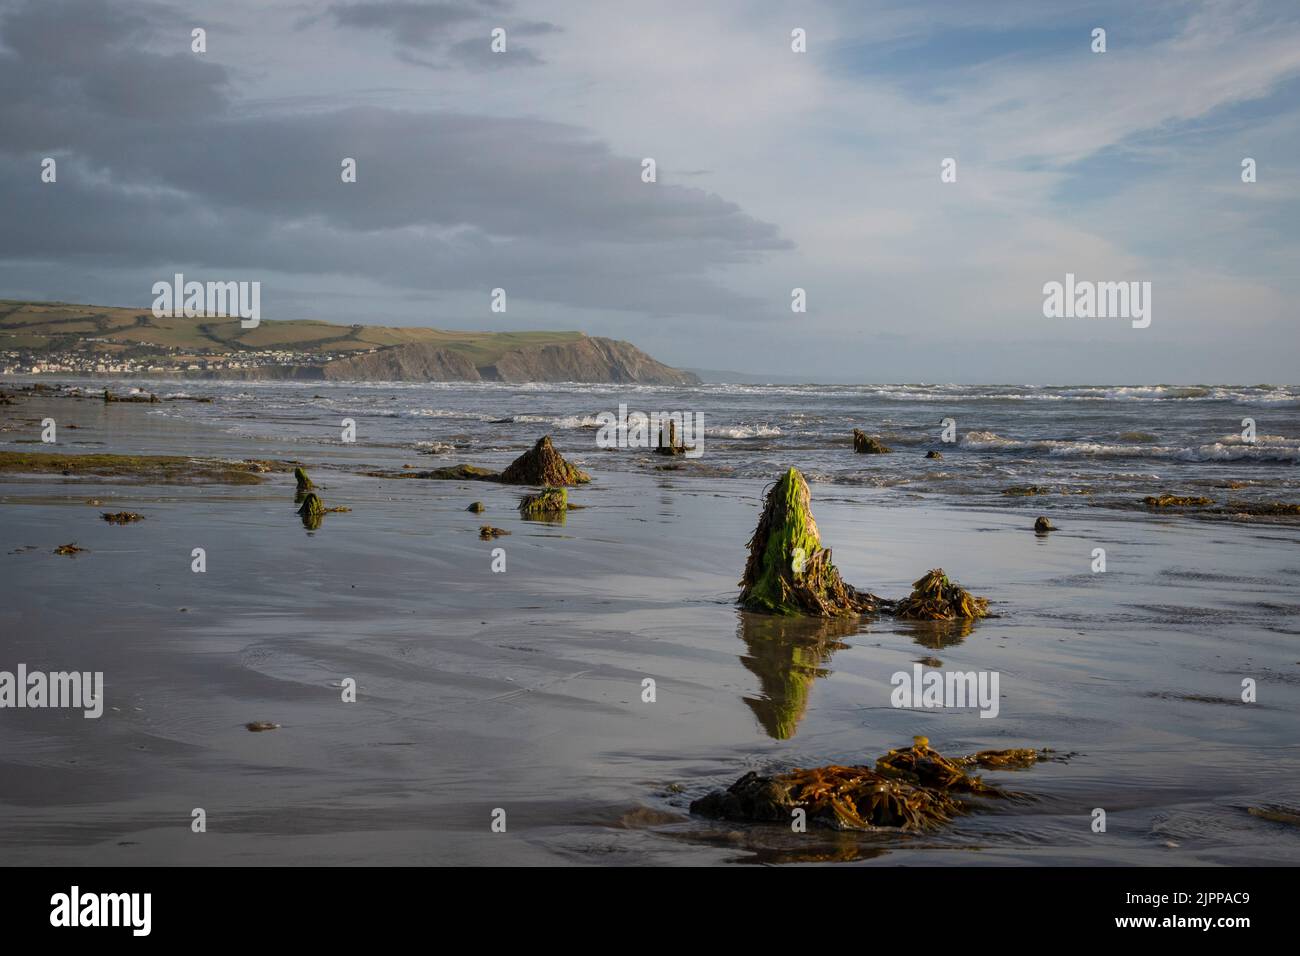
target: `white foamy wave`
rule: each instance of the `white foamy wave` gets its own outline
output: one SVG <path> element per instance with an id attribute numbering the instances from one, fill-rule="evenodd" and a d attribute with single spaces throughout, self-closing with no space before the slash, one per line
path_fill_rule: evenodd
<path id="1" fill-rule="evenodd" d="M 435 455 L 452 453 L 455 449 L 455 446 L 446 442 L 434 441 L 418 441 L 414 443 L 414 447 L 423 453 Z"/>
<path id="2" fill-rule="evenodd" d="M 1295 440 L 1283 439 L 1278 443 L 1266 442 L 1262 436 L 1254 445 L 1241 442 L 1239 438 L 1236 442 L 1219 442 L 1181 450 L 1174 456 L 1183 461 L 1224 461 L 1247 460 L 1290 462 L 1300 461 L 1300 447 Z"/>
<path id="3" fill-rule="evenodd" d="M 1006 438 L 991 431 L 970 431 L 960 437 L 958 444 L 962 447 L 978 450 L 983 449 L 1030 449 L 1037 443 Z"/>
<path id="4" fill-rule="evenodd" d="M 1044 441 L 1032 444 L 1043 447 L 1052 457 L 1117 458 L 1133 457 L 1138 458 L 1168 458 L 1178 450 L 1170 447 L 1146 444 L 1117 444 L 1092 442 Z"/>
<path id="5" fill-rule="evenodd" d="M 990 431 L 972 431 L 961 437 L 959 445 L 970 450 L 1035 452 L 1053 457 L 1097 459 L 1112 458 L 1129 458 L 1195 461 L 1249 460 L 1272 461 L 1300 461 L 1300 439 L 1269 435 L 1259 436 L 1254 444 L 1245 443 L 1239 435 L 1228 435 L 1213 443 L 1192 447 L 1182 447 L 1167 445 L 1051 440 L 1034 440 L 1026 441 L 1010 439 Z"/>
<path id="6" fill-rule="evenodd" d="M 427 418 L 455 418 L 478 417 L 468 414 L 464 411 L 459 411 L 447 409 L 422 407 L 408 409 L 400 413 L 400 417 Z"/>
<path id="7" fill-rule="evenodd" d="M 722 427 L 705 429 L 706 436 L 724 437 L 736 439 L 742 439 L 760 437 L 773 437 L 783 435 L 782 429 L 774 426 L 759 425 L 755 426 Z"/>

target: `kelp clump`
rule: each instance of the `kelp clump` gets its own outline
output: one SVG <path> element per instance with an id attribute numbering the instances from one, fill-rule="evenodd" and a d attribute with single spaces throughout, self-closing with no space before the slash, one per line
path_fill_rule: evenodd
<path id="1" fill-rule="evenodd" d="M 570 486 L 590 482 L 590 476 L 565 460 L 554 448 L 550 436 L 542 436 L 530 451 L 524 453 L 502 472 L 497 480 L 503 483 L 557 487 Z"/>
<path id="2" fill-rule="evenodd" d="M 878 439 L 865 433 L 859 429 L 854 429 L 853 436 L 854 453 L 877 454 L 884 454 L 891 453 L 891 449 L 886 446 Z"/>
<path id="3" fill-rule="evenodd" d="M 1144 501 L 1147 507 L 1201 507 L 1208 506 L 1213 503 L 1212 499 L 1202 496 L 1180 496 L 1169 493 L 1163 493 L 1157 496 L 1145 496 Z"/>
<path id="4" fill-rule="evenodd" d="M 1033 750 L 987 751 L 966 757 L 946 758 L 930 748 L 927 737 L 915 737 L 913 747 L 893 750 L 878 760 L 875 767 L 834 765 L 771 775 L 748 772 L 725 791 L 716 791 L 692 803 L 689 811 L 700 816 L 727 820 L 789 824 L 794 810 L 802 809 L 810 823 L 839 830 L 867 830 L 884 828 L 907 831 L 923 831 L 940 827 L 971 808 L 969 797 L 1002 798 L 1019 797 L 967 773 L 966 767 L 980 766 L 995 769 L 1027 767 L 1043 757 Z"/>
<path id="5" fill-rule="evenodd" d="M 809 614 L 828 617 L 868 612 L 878 610 L 878 598 L 846 585 L 832 563 L 830 550 L 822 548 L 818 530 L 810 508 L 810 490 L 803 476 L 793 467 L 769 491 L 757 528 L 748 543 L 749 555 L 741 585 L 740 605 L 750 610 L 780 614 Z"/>
<path id="6" fill-rule="evenodd" d="M 894 607 L 894 612 L 898 617 L 927 620 L 977 619 L 987 615 L 988 599 L 975 597 L 950 580 L 942 569 L 933 569 L 914 583 L 912 593 Z"/>
<path id="7" fill-rule="evenodd" d="M 116 512 L 117 513 L 102 512 L 101 517 L 105 522 L 116 524 L 125 524 L 137 521 L 143 520 L 144 516 L 138 513 L 126 511 Z"/>
<path id="8" fill-rule="evenodd" d="M 520 501 L 519 510 L 523 516 L 547 516 L 565 513 L 568 509 L 567 492 L 564 487 L 547 487 L 537 494 L 524 496 Z"/>
<path id="9" fill-rule="evenodd" d="M 479 530 L 479 536 L 481 540 L 492 540 L 498 537 L 508 535 L 512 533 L 506 530 L 488 525 L 482 525 Z"/>

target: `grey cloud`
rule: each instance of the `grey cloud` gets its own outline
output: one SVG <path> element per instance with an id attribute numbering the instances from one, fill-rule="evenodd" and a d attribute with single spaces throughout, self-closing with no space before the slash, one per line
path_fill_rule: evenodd
<path id="1" fill-rule="evenodd" d="M 445 62 L 480 70 L 496 70 L 511 67 L 538 65 L 544 61 L 532 50 L 509 41 L 507 53 L 493 53 L 489 46 L 491 29 L 499 26 L 505 29 L 509 40 L 522 36 L 532 37 L 559 32 L 559 26 L 545 21 L 511 21 L 508 16 L 510 7 L 504 3 L 472 2 L 419 3 L 406 0 L 381 0 L 381 2 L 330 5 L 327 12 L 338 26 L 386 33 L 397 47 L 396 57 L 403 62 L 432 69 L 440 69 Z"/>
<path id="2" fill-rule="evenodd" d="M 639 158 L 619 155 L 578 127 L 538 120 L 361 107 L 247 115 L 229 98 L 229 78 L 221 67 L 194 56 L 149 54 L 133 43 L 150 35 L 157 22 L 147 16 L 107 17 L 102 0 L 59 0 L 24 7 L 0 20 L 0 33 L 11 53 L 0 55 L 0 77 L 11 94 L 1 101 L 0 175 L 15 228 L 0 231 L 0 258 L 16 261 L 60 261 L 75 269 L 117 268 L 156 278 L 181 263 L 254 275 L 258 270 L 378 280 L 397 290 L 474 290 L 506 285 L 513 296 L 569 305 L 660 314 L 728 314 L 761 317 L 768 307 L 717 285 L 713 270 L 791 247 L 777 229 L 715 194 L 678 185 L 641 183 Z M 31 24 L 58 29 L 54 12 L 80 25 L 84 45 L 99 52 L 88 60 L 77 48 L 50 56 Z M 58 184 L 39 182 L 39 158 L 52 152 L 60 157 Z M 341 158 L 358 160 L 358 183 L 340 182 Z M 66 91 L 54 110 L 50 90 Z"/>
<path id="3" fill-rule="evenodd" d="M 330 7 L 328 12 L 340 26 L 383 31 L 389 34 L 395 43 L 405 46 L 422 46 L 435 39 L 442 39 L 457 25 L 483 18 L 484 13 L 477 5 L 464 3 L 421 3 L 392 1 L 390 2 L 337 4 Z"/>
<path id="4" fill-rule="evenodd" d="M 459 64 L 475 70 L 497 70 L 520 66 L 540 66 L 544 61 L 530 50 L 513 43 L 508 44 L 506 52 L 498 53 L 491 50 L 488 37 L 470 38 L 451 45 L 447 51 L 447 56 Z"/>

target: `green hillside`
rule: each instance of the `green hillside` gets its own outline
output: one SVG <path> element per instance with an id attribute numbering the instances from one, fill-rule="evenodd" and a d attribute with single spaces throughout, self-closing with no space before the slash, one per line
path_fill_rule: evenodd
<path id="1" fill-rule="evenodd" d="M 263 319 L 255 329 L 243 329 L 237 318 L 155 318 L 150 310 L 53 303 L 0 300 L 0 349 L 27 349 L 39 351 L 92 351 L 110 354 L 156 346 L 162 351 L 191 352 L 225 352 L 241 350 L 290 350 L 302 352 L 347 352 L 408 343 L 429 343 L 463 353 L 477 366 L 492 364 L 508 351 L 527 346 L 571 342 L 585 337 L 578 331 L 494 332 L 451 331 L 429 328 L 405 328 L 370 325 L 345 326 L 314 320 L 277 321 Z"/>

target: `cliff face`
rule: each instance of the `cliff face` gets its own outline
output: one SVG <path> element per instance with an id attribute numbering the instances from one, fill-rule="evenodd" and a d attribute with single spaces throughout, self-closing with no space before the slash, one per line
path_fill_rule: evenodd
<path id="1" fill-rule="evenodd" d="M 627 342 L 595 337 L 584 337 L 572 342 L 518 348 L 507 351 L 492 363 L 479 367 L 465 354 L 453 349 L 425 344 L 404 344 L 328 363 L 324 368 L 324 378 L 343 381 L 422 381 L 439 382 L 462 381 L 627 383 L 673 385 L 698 383 L 695 376 L 660 363 Z"/>
<path id="2" fill-rule="evenodd" d="M 426 382 L 475 381 L 482 378 L 471 360 L 462 353 L 445 348 L 422 343 L 414 343 L 382 349 L 375 352 L 333 361 L 324 366 L 324 377 L 331 380 L 350 381 L 403 381 Z"/>
<path id="3" fill-rule="evenodd" d="M 694 375 L 662 364 L 629 343 L 605 338 L 589 337 L 575 342 L 522 348 L 507 353 L 494 363 L 479 370 L 483 378 L 511 382 L 539 381 L 544 382 L 572 381 L 577 382 L 673 385 L 695 384 L 699 381 Z"/>

